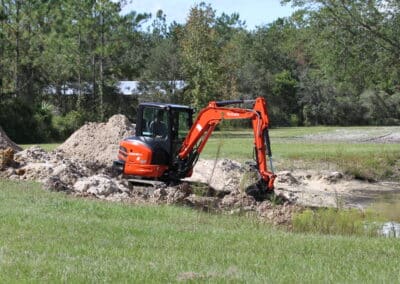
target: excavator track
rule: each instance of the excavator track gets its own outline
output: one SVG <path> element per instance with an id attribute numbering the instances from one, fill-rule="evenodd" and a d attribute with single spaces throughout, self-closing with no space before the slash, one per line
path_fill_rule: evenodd
<path id="1" fill-rule="evenodd" d="M 124 176 L 124 179 L 128 181 L 130 183 L 134 185 L 147 186 L 151 186 L 155 188 L 160 188 L 167 187 L 168 185 L 167 183 L 162 181 L 154 180 L 143 179 L 135 177 L 129 177 Z"/>

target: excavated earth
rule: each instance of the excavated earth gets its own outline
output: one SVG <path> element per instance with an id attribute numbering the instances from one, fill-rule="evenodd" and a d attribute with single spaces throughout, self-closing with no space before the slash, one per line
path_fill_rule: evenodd
<path id="1" fill-rule="evenodd" d="M 135 131 L 135 125 L 131 124 L 125 115 L 114 115 L 109 119 L 107 123 L 87 123 L 74 133 L 62 144 L 56 149 L 62 151 L 65 157 L 79 160 L 88 163 L 95 164 L 100 167 L 105 167 L 111 164 L 115 158 L 117 153 L 120 140 L 127 137 L 134 135 Z"/>
<path id="2" fill-rule="evenodd" d="M 215 183 L 216 188 L 212 188 L 213 182 L 207 183 L 191 181 L 185 181 L 178 185 L 153 187 L 136 185 L 132 185 L 129 181 L 113 175 L 110 168 L 94 166 L 92 162 L 86 163 L 80 159 L 66 157 L 64 151 L 58 150 L 48 153 L 37 145 L 14 154 L 14 160 L 17 166 L 0 171 L 0 177 L 16 180 L 28 180 L 41 182 L 47 190 L 63 191 L 76 196 L 93 197 L 110 201 L 120 201 L 138 204 L 176 204 L 185 205 L 203 210 L 215 212 L 224 212 L 232 214 L 239 213 L 254 214 L 272 223 L 290 225 L 293 213 L 300 211 L 303 207 L 289 201 L 285 201 L 281 204 L 275 204 L 267 200 L 258 202 L 253 196 L 248 195 L 237 186 L 240 182 L 240 177 L 245 169 L 239 164 L 233 161 L 227 160 L 219 160 L 214 171 L 222 173 L 226 179 L 226 187 L 219 182 Z M 201 176 L 203 168 L 202 163 L 211 161 L 200 161 L 200 166 L 196 170 L 195 176 Z"/>
<path id="3" fill-rule="evenodd" d="M 10 139 L 0 126 L 0 150 L 6 150 L 4 149 L 10 148 L 14 151 L 19 151 L 23 149 L 20 147 Z"/>
<path id="4" fill-rule="evenodd" d="M 0 144 L 9 147 L 0 151 L 0 157 L 7 157 L 0 170 L 0 177 L 15 180 L 29 180 L 41 182 L 46 189 L 66 192 L 75 196 L 92 197 L 112 201 L 127 202 L 137 204 L 180 204 L 208 211 L 236 214 L 251 214 L 274 224 L 282 224 L 290 226 L 293 214 L 309 206 L 322 207 L 330 206 L 365 207 L 383 193 L 391 194 L 400 192 L 400 185 L 393 183 L 371 183 L 355 180 L 338 172 L 296 171 L 283 171 L 277 173 L 276 186 L 277 197 L 274 202 L 268 200 L 256 199 L 245 192 L 251 188 L 257 179 L 256 173 L 247 166 L 228 159 L 212 160 L 200 159 L 195 167 L 193 175 L 178 185 L 153 187 L 136 185 L 112 173 L 110 166 L 115 158 L 120 140 L 134 134 L 134 125 L 130 124 L 125 116 L 115 115 L 106 123 L 87 123 L 55 150 L 48 153 L 36 145 L 22 151 L 3 134 L 0 138 Z"/>

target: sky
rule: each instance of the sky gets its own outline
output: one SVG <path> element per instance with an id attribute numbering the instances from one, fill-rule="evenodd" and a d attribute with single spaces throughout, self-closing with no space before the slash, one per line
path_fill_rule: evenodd
<path id="1" fill-rule="evenodd" d="M 280 17 L 290 16 L 295 10 L 290 5 L 281 6 L 280 0 L 211 0 L 203 2 L 210 3 L 213 9 L 216 10 L 216 15 L 218 16 L 225 12 L 226 14 L 239 13 L 241 20 L 246 22 L 247 29 L 252 30 L 257 26 L 268 24 Z M 180 23 L 185 23 L 188 15 L 190 8 L 203 1 L 183 0 L 130 0 L 128 4 L 123 7 L 123 14 L 127 13 L 133 10 L 137 12 L 144 12 L 151 13 L 153 17 L 160 8 L 166 14 L 167 22 L 169 23 L 173 21 Z"/>

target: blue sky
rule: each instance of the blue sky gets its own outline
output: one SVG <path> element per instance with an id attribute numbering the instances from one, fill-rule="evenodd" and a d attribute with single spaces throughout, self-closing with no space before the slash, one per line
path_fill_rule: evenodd
<path id="1" fill-rule="evenodd" d="M 222 12 L 229 14 L 236 12 L 239 13 L 241 20 L 244 20 L 248 29 L 253 29 L 257 26 L 268 24 L 280 17 L 290 16 L 295 11 L 290 5 L 280 6 L 280 0 L 215 0 L 213 1 L 203 1 L 211 4 L 213 8 L 219 16 Z M 146 12 L 150 13 L 154 16 L 159 9 L 163 10 L 167 17 L 167 21 L 170 22 L 175 21 L 179 23 L 184 23 L 188 15 L 190 8 L 202 1 L 182 0 L 130 0 L 128 5 L 124 6 L 123 13 L 126 13 L 133 10 L 139 12 Z"/>

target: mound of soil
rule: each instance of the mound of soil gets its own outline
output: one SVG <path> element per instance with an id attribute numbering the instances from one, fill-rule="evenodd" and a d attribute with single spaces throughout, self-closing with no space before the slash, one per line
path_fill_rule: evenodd
<path id="1" fill-rule="evenodd" d="M 237 191 L 240 189 L 240 185 L 245 169 L 241 164 L 235 161 L 227 159 L 211 160 L 199 159 L 194 168 L 193 175 L 185 180 L 206 183 L 215 190 L 224 191 Z"/>
<path id="2" fill-rule="evenodd" d="M 3 130 L 0 125 L 0 149 L 12 148 L 15 152 L 20 151 L 23 149 L 20 147 L 11 140 Z"/>
<path id="3" fill-rule="evenodd" d="M 250 214 L 272 223 L 290 225 L 292 215 L 302 208 L 290 202 L 286 202 L 280 205 L 275 205 L 268 201 L 259 202 L 253 197 L 237 189 L 244 169 L 240 164 L 234 161 L 224 159 L 217 162 L 205 160 L 201 161 L 197 170 L 197 176 L 207 179 L 206 183 L 186 182 L 173 186 L 148 187 L 132 184 L 119 176 L 115 176 L 108 172 L 106 167 L 102 168 L 80 160 L 65 156 L 66 152 L 58 150 L 48 153 L 38 146 L 34 146 L 17 153 L 14 158 L 16 167 L 11 166 L 0 172 L 0 177 L 16 180 L 34 180 L 42 183 L 46 189 L 66 192 L 76 196 L 104 199 L 110 201 L 127 202 L 137 204 L 176 204 L 188 206 L 202 210 L 214 212 L 224 212 L 230 214 Z M 101 128 L 107 128 L 107 124 L 102 124 Z M 211 170 L 216 177 L 209 176 Z M 209 184 L 213 184 L 218 188 L 214 189 Z M 224 182 L 217 182 L 220 178 Z M 89 127 L 93 127 L 97 124 L 93 124 Z M 90 128 L 86 126 L 83 130 Z"/>
<path id="4" fill-rule="evenodd" d="M 109 119 L 107 123 L 87 123 L 74 133 L 61 145 L 56 149 L 63 151 L 66 157 L 80 160 L 87 163 L 96 164 L 99 166 L 110 166 L 116 158 L 120 141 L 125 138 L 134 134 L 135 125 L 131 124 L 125 115 L 114 115 Z"/>

